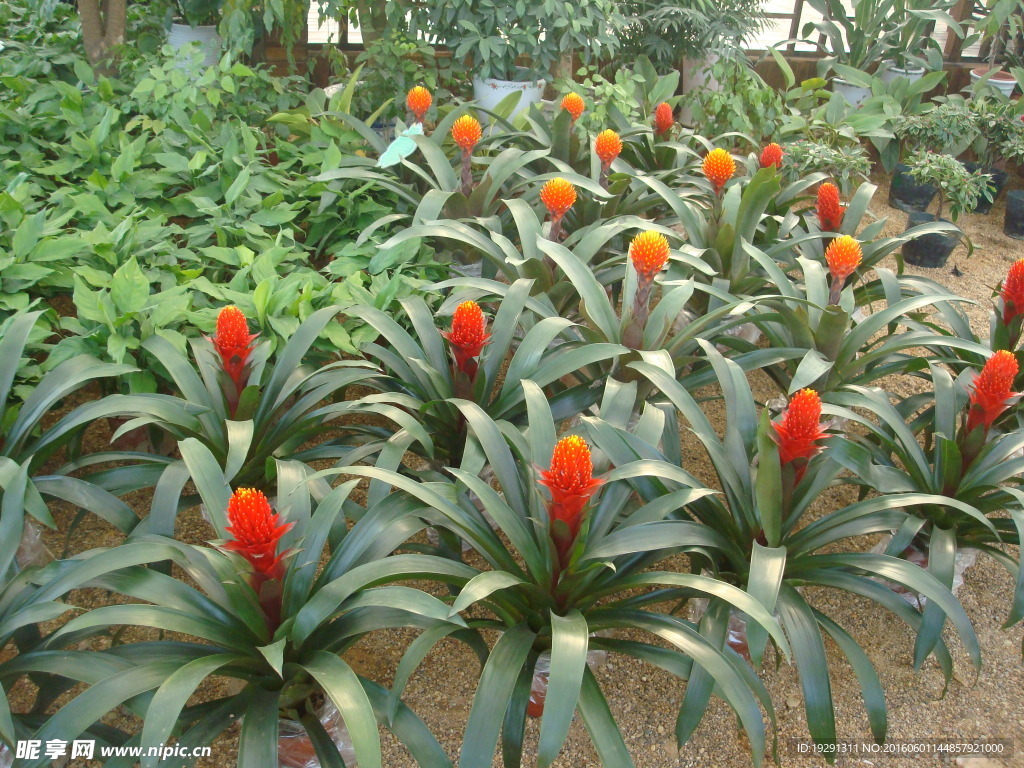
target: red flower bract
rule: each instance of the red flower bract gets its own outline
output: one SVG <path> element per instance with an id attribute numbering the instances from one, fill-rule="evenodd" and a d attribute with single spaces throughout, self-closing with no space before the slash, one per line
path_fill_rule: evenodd
<path id="1" fill-rule="evenodd" d="M 654 131 L 656 135 L 660 136 L 666 133 L 671 129 L 675 122 L 672 110 L 669 104 L 665 102 L 661 102 L 656 106 L 654 114 Z"/>
<path id="2" fill-rule="evenodd" d="M 463 115 L 456 120 L 453 125 L 451 131 L 451 135 L 455 143 L 461 148 L 464 153 L 470 153 L 475 146 L 480 140 L 482 136 L 482 128 L 480 123 L 473 117 L 469 115 Z"/>
<path id="3" fill-rule="evenodd" d="M 844 209 L 840 202 L 840 197 L 838 187 L 831 183 L 827 182 L 820 185 L 817 194 L 817 200 L 816 211 L 820 229 L 824 232 L 838 232 L 843 223 Z"/>
<path id="4" fill-rule="evenodd" d="M 556 177 L 546 182 L 541 189 L 540 194 L 541 200 L 553 218 L 560 218 L 575 204 L 577 197 L 575 187 L 568 181 L 560 177 Z"/>
<path id="5" fill-rule="evenodd" d="M 852 236 L 842 235 L 831 242 L 825 252 L 825 259 L 834 280 L 842 284 L 861 264 L 863 256 L 860 244 Z"/>
<path id="6" fill-rule="evenodd" d="M 467 301 L 458 305 L 452 317 L 451 332 L 442 332 L 442 336 L 448 340 L 451 345 L 458 369 L 471 377 L 476 373 L 475 358 L 480 354 L 483 348 L 490 340 L 490 334 L 486 333 L 486 320 L 479 305 L 473 301 Z"/>
<path id="7" fill-rule="evenodd" d="M 784 152 L 781 146 L 776 143 L 769 143 L 763 150 L 759 159 L 761 168 L 765 168 L 773 166 L 777 169 L 781 167 Z"/>
<path id="8" fill-rule="evenodd" d="M 720 193 L 727 181 L 733 177 L 736 167 L 734 159 L 725 149 L 717 148 L 707 154 L 702 163 L 702 171 L 711 183 L 716 194 Z"/>
<path id="9" fill-rule="evenodd" d="M 551 502 L 549 512 L 552 522 L 559 520 L 565 523 L 569 530 L 570 538 L 568 545 L 572 543 L 579 531 L 582 519 L 582 510 L 599 487 L 604 481 L 592 478 L 593 466 L 589 447 L 583 438 L 573 435 L 560 439 L 554 449 L 549 470 L 541 472 L 541 484 L 548 488 L 551 494 Z"/>
<path id="10" fill-rule="evenodd" d="M 225 530 L 235 539 L 224 544 L 225 549 L 237 552 L 250 562 L 256 572 L 268 578 L 279 579 L 283 577 L 283 559 L 286 553 L 276 554 L 280 538 L 293 527 L 294 523 L 280 523 L 277 515 L 273 513 L 264 494 L 256 489 L 240 488 L 234 492 L 228 503 L 227 513 L 230 524 Z"/>
<path id="11" fill-rule="evenodd" d="M 668 241 L 662 234 L 652 231 L 644 231 L 635 237 L 631 242 L 629 248 L 629 255 L 633 265 L 637 272 L 642 278 L 651 279 L 664 267 L 668 260 L 670 249 Z"/>
<path id="12" fill-rule="evenodd" d="M 1003 302 L 1003 324 L 1008 324 L 1015 318 L 1024 314 L 1024 258 L 1016 260 L 1011 266 L 999 292 Z"/>
<path id="13" fill-rule="evenodd" d="M 242 375 L 252 349 L 252 342 L 257 338 L 257 334 L 249 334 L 246 316 L 235 306 L 226 306 L 218 313 L 216 332 L 211 340 L 222 361 L 223 367 L 240 391 L 244 387 Z"/>
<path id="14" fill-rule="evenodd" d="M 987 430 L 1004 411 L 1019 398 L 1021 394 L 1012 391 L 1013 383 L 1018 373 L 1018 362 L 1010 351 L 1002 350 L 996 352 L 986 363 L 981 372 L 976 375 L 971 385 L 970 399 L 968 409 L 967 429 L 968 433 L 980 425 Z"/>
<path id="15" fill-rule="evenodd" d="M 432 104 L 432 97 L 429 91 L 425 88 L 421 86 L 416 86 L 407 93 L 406 103 L 408 108 L 413 114 L 417 122 L 422 122 L 426 113 Z"/>
<path id="16" fill-rule="evenodd" d="M 606 168 L 617 158 L 621 151 L 622 147 L 622 143 L 618 133 L 608 128 L 596 137 L 594 146 L 595 152 L 601 161 L 603 166 Z"/>
<path id="17" fill-rule="evenodd" d="M 780 459 L 783 464 L 803 460 L 796 468 L 796 479 L 798 483 L 806 468 L 806 461 L 821 451 L 821 447 L 816 445 L 816 441 L 827 435 L 821 428 L 821 400 L 817 393 L 810 389 L 803 389 L 794 394 L 780 421 L 771 423 L 775 431 L 774 439 L 778 446 Z"/>
<path id="18" fill-rule="evenodd" d="M 571 114 L 573 124 L 577 121 L 585 110 L 585 104 L 582 98 L 576 92 L 571 92 L 564 96 L 560 104 L 561 108 Z"/>

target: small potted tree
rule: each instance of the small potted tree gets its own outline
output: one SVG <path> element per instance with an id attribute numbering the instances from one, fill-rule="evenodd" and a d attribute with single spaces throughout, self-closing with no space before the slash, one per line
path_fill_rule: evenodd
<path id="1" fill-rule="evenodd" d="M 1005 168 L 1008 161 L 1019 161 L 1024 158 L 1024 124 L 1021 120 L 1019 107 L 1017 103 L 996 101 L 992 99 L 976 98 L 967 103 L 977 126 L 977 137 L 971 147 L 979 160 L 965 165 L 969 170 L 986 172 L 992 177 L 991 187 L 991 199 L 981 199 L 973 212 L 986 214 L 990 211 L 993 203 L 1000 195 L 1008 179 Z"/>
<path id="2" fill-rule="evenodd" d="M 1007 97 L 1012 95 L 1017 85 L 1016 77 L 1002 67 L 1011 67 L 1019 62 L 1022 51 L 1021 34 L 1024 29 L 1024 8 L 1019 0 L 990 0 L 986 5 L 987 14 L 975 23 L 974 28 L 982 37 L 979 55 L 988 63 L 971 69 L 970 76 L 973 88 L 989 86 Z"/>
<path id="3" fill-rule="evenodd" d="M 937 37 L 931 33 L 936 23 L 942 23 L 959 37 L 963 36 L 963 29 L 950 13 L 955 5 L 955 0 L 907 0 L 894 5 L 895 17 L 901 21 L 890 57 L 879 68 L 879 76 L 885 83 L 891 83 L 899 77 L 905 77 L 912 81 L 918 80 L 928 71 L 942 70 L 942 47 Z"/>
<path id="4" fill-rule="evenodd" d="M 616 4 L 611 0 L 581 0 L 572 3 L 566 2 L 505 4 L 487 0 L 452 0 L 444 3 L 432 3 L 414 12 L 425 15 L 418 28 L 429 29 L 452 51 L 456 66 L 471 56 L 475 99 L 486 109 L 492 109 L 506 97 L 517 91 L 522 94 L 513 114 L 539 101 L 556 65 L 564 56 L 578 54 L 585 64 L 592 59 L 607 59 L 617 51 L 618 41 L 613 33 L 619 18 Z"/>
<path id="5" fill-rule="evenodd" d="M 908 230 L 917 225 L 932 221 L 947 222 L 942 216 L 947 205 L 950 217 L 955 222 L 963 212 L 972 210 L 980 198 L 990 195 L 989 185 L 991 178 L 988 174 L 971 173 L 962 163 L 952 156 L 937 153 L 921 152 L 914 157 L 909 164 L 909 173 L 919 183 L 933 185 L 937 191 L 938 202 L 935 213 L 931 214 L 926 211 L 913 211 L 908 214 Z M 902 250 L 904 260 L 913 265 L 934 268 L 942 267 L 964 234 L 954 226 L 950 232 L 932 232 L 905 243 Z"/>
<path id="6" fill-rule="evenodd" d="M 195 42 L 199 43 L 203 52 L 202 66 L 208 67 L 216 64 L 220 57 L 222 41 L 217 31 L 217 26 L 220 20 L 223 0 L 175 0 L 173 8 L 175 15 L 170 26 L 167 42 L 176 50 Z"/>

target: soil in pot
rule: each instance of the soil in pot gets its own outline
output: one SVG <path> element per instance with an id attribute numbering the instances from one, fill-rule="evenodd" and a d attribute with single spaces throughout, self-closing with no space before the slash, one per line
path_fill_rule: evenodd
<path id="1" fill-rule="evenodd" d="M 902 164 L 897 164 L 891 183 L 889 198 L 889 205 L 905 212 L 920 212 L 926 209 L 937 193 L 937 189 L 934 185 L 918 183 L 909 173 L 909 166 Z"/>
<path id="2" fill-rule="evenodd" d="M 978 203 L 971 212 L 979 214 L 988 214 L 996 201 L 1002 192 L 1008 180 L 1008 176 L 1007 172 L 994 167 L 983 168 L 980 163 L 964 163 L 967 170 L 973 173 L 986 173 L 991 176 L 991 180 L 988 185 L 992 200 L 988 200 L 983 197 L 979 198 Z"/>
<path id="3" fill-rule="evenodd" d="M 1003 232 L 1010 237 L 1015 239 L 1024 240 L 1024 190 L 1014 190 L 1008 192 L 1004 222 Z"/>
<path id="4" fill-rule="evenodd" d="M 960 235 L 940 232 L 924 234 L 904 244 L 902 248 L 902 254 L 905 261 L 912 265 L 929 268 L 938 268 L 943 267 L 960 240 Z M 935 221 L 936 217 L 928 213 L 915 211 L 909 214 L 907 226 L 905 231 L 924 223 Z"/>

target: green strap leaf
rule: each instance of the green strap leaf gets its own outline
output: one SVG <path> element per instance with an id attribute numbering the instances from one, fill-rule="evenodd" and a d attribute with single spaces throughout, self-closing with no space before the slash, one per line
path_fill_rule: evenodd
<path id="1" fill-rule="evenodd" d="M 567 736 L 579 698 L 586 663 L 589 641 L 587 620 L 575 609 L 563 617 L 551 612 L 552 645 L 551 652 L 551 667 L 537 751 L 537 768 L 546 768 L 554 762 Z"/>
<path id="2" fill-rule="evenodd" d="M 315 651 L 303 665 L 318 682 L 337 707 L 343 718 L 352 738 L 359 765 L 365 768 L 381 768 L 381 750 L 379 736 L 372 706 L 359 678 L 349 665 L 338 657 L 323 651 Z"/>

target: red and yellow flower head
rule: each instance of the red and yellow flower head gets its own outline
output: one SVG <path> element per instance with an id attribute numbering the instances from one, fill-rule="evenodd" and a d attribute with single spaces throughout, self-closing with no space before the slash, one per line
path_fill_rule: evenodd
<path id="1" fill-rule="evenodd" d="M 564 96 L 560 103 L 561 109 L 570 113 L 573 124 L 581 117 L 585 109 L 585 105 L 584 101 L 580 95 L 574 92 L 570 92 Z"/>
<path id="2" fill-rule="evenodd" d="M 454 141 L 462 150 L 466 154 L 470 153 L 482 137 L 482 127 L 478 120 L 470 115 L 463 115 L 456 120 L 452 126 L 451 135 Z"/>
<path id="3" fill-rule="evenodd" d="M 1015 356 L 1010 351 L 1002 350 L 996 352 L 988 360 L 980 373 L 976 375 L 970 387 L 970 396 L 966 428 L 968 433 L 980 426 L 988 430 L 999 416 L 1020 397 L 1020 393 L 1011 391 L 1018 372 L 1018 364 Z"/>
<path id="4" fill-rule="evenodd" d="M 407 93 L 406 102 L 407 107 L 414 116 L 417 122 L 423 122 L 424 117 L 432 103 L 432 97 L 429 91 L 425 88 L 421 86 L 416 86 Z"/>
<path id="5" fill-rule="evenodd" d="M 622 143 L 618 133 L 608 128 L 596 137 L 594 146 L 595 152 L 602 163 L 603 167 L 607 168 L 619 155 L 622 149 Z"/>
<path id="6" fill-rule="evenodd" d="M 257 334 L 250 334 L 246 317 L 238 307 L 231 305 L 221 309 L 218 315 L 215 334 L 211 340 L 222 361 L 224 369 L 239 389 L 244 388 L 243 373 L 252 349 L 253 341 L 257 338 Z"/>
<path id="7" fill-rule="evenodd" d="M 1015 318 L 1024 314 L 1024 258 L 1020 258 L 1012 264 L 1000 289 L 1000 294 L 1003 304 L 1003 324 L 1008 324 Z"/>
<path id="8" fill-rule="evenodd" d="M 849 235 L 842 235 L 831 242 L 825 252 L 825 259 L 834 281 L 842 285 L 849 276 L 860 266 L 863 256 L 861 247 L 858 241 Z"/>
<path id="9" fill-rule="evenodd" d="M 225 543 L 224 548 L 241 554 L 253 567 L 257 573 L 272 579 L 283 578 L 283 559 L 287 553 L 277 553 L 280 538 L 293 527 L 295 523 L 281 523 L 278 516 L 274 514 L 264 494 L 256 489 L 240 488 L 229 499 L 227 513 L 230 525 L 225 529 L 234 539 Z"/>
<path id="10" fill-rule="evenodd" d="M 803 389 L 794 394 L 780 421 L 772 422 L 775 433 L 773 438 L 778 446 L 780 460 L 783 465 L 796 462 L 794 466 L 796 483 L 802 478 L 809 460 L 823 449 L 816 442 L 828 435 L 822 430 L 821 417 L 822 407 L 819 395 L 812 389 Z"/>
<path id="11" fill-rule="evenodd" d="M 736 170 L 736 164 L 730 153 L 724 149 L 716 148 L 707 154 L 702 163 L 702 171 L 711 183 L 715 193 L 719 194 L 724 186 L 733 176 Z"/>
<path id="12" fill-rule="evenodd" d="M 556 177 L 546 182 L 540 192 L 541 200 L 553 218 L 561 218 L 574 205 L 577 197 L 575 187 L 568 181 L 560 177 Z"/>
<path id="13" fill-rule="evenodd" d="M 558 441 L 553 451 L 550 468 L 541 472 L 541 484 L 550 490 L 551 500 L 549 512 L 552 521 L 562 521 L 567 526 L 569 533 L 568 546 L 574 540 L 580 529 L 583 509 L 603 481 L 592 477 L 593 466 L 589 447 L 584 439 L 574 434 Z"/>
<path id="14" fill-rule="evenodd" d="M 489 343 L 491 336 L 486 331 L 486 319 L 480 306 L 474 301 L 465 301 L 457 306 L 452 318 L 451 331 L 441 333 L 450 343 L 458 369 L 471 377 L 476 374 L 476 366 L 475 358 L 479 356 L 484 346 Z"/>
<path id="15" fill-rule="evenodd" d="M 816 211 L 820 229 L 824 232 L 838 232 L 842 225 L 844 214 L 844 207 L 840 201 L 839 187 L 827 181 L 818 187 Z"/>
<path id="16" fill-rule="evenodd" d="M 777 169 L 781 168 L 784 152 L 781 146 L 776 143 L 770 143 L 763 149 L 759 159 L 761 168 L 766 168 L 774 166 Z"/>
<path id="17" fill-rule="evenodd" d="M 646 231 L 637 235 L 631 242 L 629 248 L 629 256 L 635 269 L 642 280 L 651 280 L 663 269 L 669 258 L 670 248 L 668 241 L 662 234 L 654 231 Z"/>
<path id="18" fill-rule="evenodd" d="M 661 136 L 669 131 L 675 123 L 673 114 L 670 106 L 667 102 L 662 102 L 657 105 L 654 114 L 654 131 L 657 136 Z"/>

